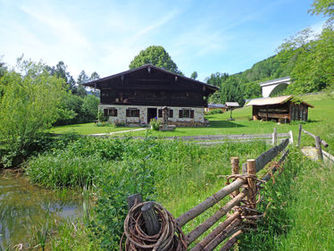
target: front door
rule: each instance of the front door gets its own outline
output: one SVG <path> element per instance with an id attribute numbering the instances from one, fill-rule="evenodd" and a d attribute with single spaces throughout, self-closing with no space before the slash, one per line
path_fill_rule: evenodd
<path id="1" fill-rule="evenodd" d="M 147 123 L 149 124 L 151 119 L 156 118 L 157 116 L 157 108 L 147 108 Z"/>

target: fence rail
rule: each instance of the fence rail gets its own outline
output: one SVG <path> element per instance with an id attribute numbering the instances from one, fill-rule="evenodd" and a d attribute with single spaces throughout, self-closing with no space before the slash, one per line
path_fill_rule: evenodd
<path id="1" fill-rule="evenodd" d="M 289 139 L 285 139 L 279 145 L 275 146 L 255 159 L 247 160 L 246 170 L 243 174 L 239 174 L 239 161 L 238 157 L 231 158 L 232 174 L 228 179 L 234 179 L 234 181 L 186 212 L 175 220 L 175 229 L 181 228 L 189 222 L 230 195 L 231 199 L 226 204 L 222 206 L 211 216 L 187 234 L 185 235 L 172 231 L 172 238 L 164 236 L 169 240 L 173 239 L 176 243 L 168 243 L 168 249 L 162 248 L 161 243 L 165 243 L 162 237 L 157 242 L 152 250 L 169 250 L 170 247 L 179 247 L 174 250 L 186 250 L 188 246 L 201 236 L 228 213 L 232 212 L 229 216 L 192 248 L 191 251 L 208 250 L 212 250 L 225 240 L 227 240 L 221 250 L 229 250 L 236 242 L 238 237 L 244 230 L 244 224 L 251 224 L 256 225 L 256 219 L 260 217 L 256 209 L 257 198 L 256 197 L 259 192 L 260 184 L 269 180 L 276 171 L 278 166 L 282 165 L 288 154 L 288 150 L 284 152 L 278 162 L 259 180 L 255 174 L 261 170 L 281 152 L 289 145 Z M 149 216 L 140 219 L 134 219 L 134 223 L 144 222 L 145 230 L 149 232 L 148 228 L 156 230 L 160 223 L 167 224 L 163 220 L 159 220 L 153 206 L 154 202 L 144 202 L 142 209 L 142 214 L 145 206 L 145 213 L 150 206 Z M 140 248 L 141 244 L 135 243 L 134 238 L 127 236 L 125 248 L 127 251 L 134 247 Z M 132 211 L 131 206 L 136 207 L 136 197 L 140 199 L 137 194 L 128 199 L 130 208 L 129 215 Z M 159 232 L 153 231 L 148 238 L 159 235 Z M 134 228 L 140 228 L 140 226 L 131 226 Z M 128 215 L 127 219 L 134 217 Z"/>
<path id="2" fill-rule="evenodd" d="M 324 160 L 324 155 L 325 157 L 325 158 L 332 162 L 334 162 L 334 156 L 323 150 L 322 147 L 323 146 L 326 148 L 330 145 L 324 140 L 319 137 L 321 136 L 317 136 L 310 132 L 303 129 L 301 123 L 299 126 L 298 141 L 297 146 L 300 147 L 301 145 L 302 132 L 312 137 L 315 141 L 315 145 L 317 153 L 318 158 L 322 161 Z"/>

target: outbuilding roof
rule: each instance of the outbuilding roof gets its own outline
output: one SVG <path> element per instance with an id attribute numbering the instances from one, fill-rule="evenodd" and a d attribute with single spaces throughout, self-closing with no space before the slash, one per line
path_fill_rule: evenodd
<path id="1" fill-rule="evenodd" d="M 210 103 L 209 105 L 208 103 L 208 108 L 226 108 L 226 105 L 222 104 L 218 104 Z"/>
<path id="2" fill-rule="evenodd" d="M 225 102 L 225 105 L 228 107 L 240 107 L 239 103 L 237 102 Z"/>
<path id="3" fill-rule="evenodd" d="M 252 106 L 250 105 L 259 106 L 270 105 L 283 104 L 287 102 L 292 99 L 293 99 L 293 95 L 289 95 L 287 96 L 272 97 L 264 98 L 260 98 L 251 100 L 246 106 Z M 307 103 L 302 101 L 301 103 L 302 103 L 308 106 L 313 108 L 314 106 L 311 105 Z"/>

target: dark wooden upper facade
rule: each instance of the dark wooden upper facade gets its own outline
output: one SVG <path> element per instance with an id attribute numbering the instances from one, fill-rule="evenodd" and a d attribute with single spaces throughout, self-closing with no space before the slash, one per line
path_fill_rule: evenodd
<path id="1" fill-rule="evenodd" d="M 138 68 L 117 74 L 104 78 L 84 84 L 86 86 L 92 87 L 100 90 L 100 104 L 125 105 L 156 106 L 196 107 L 207 107 L 208 96 L 218 90 L 218 88 L 177 74 L 172 73 L 152 65 L 145 65 Z"/>

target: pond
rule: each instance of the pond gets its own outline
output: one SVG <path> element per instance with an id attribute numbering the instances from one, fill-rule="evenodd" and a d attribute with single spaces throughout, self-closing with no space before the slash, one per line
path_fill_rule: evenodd
<path id="1" fill-rule="evenodd" d="M 4 175 L 0 173 L 0 250 L 12 249 L 13 247 L 18 245 L 27 248 L 35 241 L 33 239 L 37 232 L 50 227 L 53 223 L 58 223 L 65 219 L 73 219 L 83 214 L 83 201 L 81 196 L 70 191 L 52 191 L 31 185 L 27 179 L 21 174 L 8 174 Z"/>

